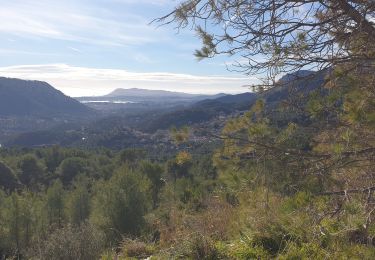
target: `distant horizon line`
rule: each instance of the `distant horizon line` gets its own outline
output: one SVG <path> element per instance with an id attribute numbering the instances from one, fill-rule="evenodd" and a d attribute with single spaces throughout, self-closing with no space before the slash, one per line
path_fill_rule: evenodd
<path id="1" fill-rule="evenodd" d="M 69 97 L 75 98 L 94 97 L 104 97 L 118 90 L 145 90 L 154 92 L 161 91 L 170 93 L 183 94 L 193 95 L 208 96 L 213 96 L 222 94 L 223 95 L 234 95 L 248 93 L 252 93 L 252 91 L 248 91 L 232 93 L 224 92 L 206 93 L 188 92 L 180 91 L 176 91 L 161 89 L 155 89 L 141 88 L 132 87 L 128 88 L 118 88 L 114 89 L 106 94 L 99 95 L 81 96 L 71 96 Z"/>
<path id="2" fill-rule="evenodd" d="M 46 83 L 55 89 L 62 92 L 63 94 L 72 98 L 96 97 L 104 97 L 118 90 L 139 90 L 156 91 L 160 91 L 179 94 L 197 95 L 202 96 L 213 96 L 222 94 L 223 95 L 234 95 L 248 93 L 252 93 L 249 88 L 249 91 L 240 92 L 234 92 L 230 93 L 226 92 L 216 92 L 210 93 L 194 92 L 182 91 L 172 90 L 160 89 L 156 89 L 133 87 L 125 88 L 121 87 L 119 88 L 115 88 L 111 90 L 105 94 L 89 95 L 79 95 L 81 96 L 70 95 L 61 90 L 57 88 L 46 80 L 30 79 L 18 77 L 9 77 L 0 75 L 0 78 L 15 80 L 18 80 L 34 82 L 41 82 Z"/>
<path id="3" fill-rule="evenodd" d="M 203 95 L 213 95 L 221 93 L 230 94 L 235 94 L 251 92 L 251 89 L 247 86 L 259 83 L 258 79 L 254 77 L 246 77 L 237 74 L 231 75 L 226 74 L 222 75 L 196 75 L 187 73 L 165 72 L 135 72 L 122 69 L 108 69 L 73 66 L 66 64 L 58 64 L 29 65 L 19 65 L 4 67 L 0 67 L 0 76 L 5 77 L 18 79 L 44 81 L 65 94 L 72 97 L 93 96 L 101 96 L 107 94 L 116 89 L 120 88 L 124 89 L 135 88 L 151 90 L 158 90 Z"/>

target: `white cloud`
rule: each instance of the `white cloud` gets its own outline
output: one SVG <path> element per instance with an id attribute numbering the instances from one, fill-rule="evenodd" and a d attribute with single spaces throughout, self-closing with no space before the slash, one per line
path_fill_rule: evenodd
<path id="1" fill-rule="evenodd" d="M 160 29 L 156 31 L 154 27 L 148 25 L 148 20 L 143 17 L 134 14 L 101 8 L 93 6 L 88 7 L 79 4 L 79 1 L 68 1 L 66 2 L 41 0 L 37 1 L 24 1 L 14 0 L 2 4 L 0 11 L 1 22 L 0 25 L 0 32 L 21 37 L 38 37 L 52 39 L 73 41 L 88 44 L 92 44 L 114 46 L 138 45 L 164 40 L 163 30 Z"/>
<path id="2" fill-rule="evenodd" d="M 45 65 L 25 65 L 4 67 L 0 67 L 0 76 L 26 79 L 46 81 L 58 89 L 69 95 L 74 96 L 102 95 L 107 93 L 116 88 L 134 88 L 132 87 L 151 89 L 160 89 L 194 93 L 203 93 L 210 94 L 222 92 L 229 93 L 238 93 L 250 91 L 243 85 L 250 85 L 258 80 L 254 78 L 237 77 L 219 76 L 221 75 L 203 76 L 162 72 L 151 72 L 147 73 L 133 72 L 117 69 L 102 69 L 70 66 L 65 64 L 47 64 Z"/>
<path id="3" fill-rule="evenodd" d="M 152 64 L 156 62 L 147 56 L 141 53 L 135 53 L 137 54 L 133 55 L 134 60 L 139 63 L 146 64 Z"/>
<path id="4" fill-rule="evenodd" d="M 82 53 L 82 51 L 77 48 L 71 47 L 69 47 L 67 48 L 73 51 L 78 53 Z"/>

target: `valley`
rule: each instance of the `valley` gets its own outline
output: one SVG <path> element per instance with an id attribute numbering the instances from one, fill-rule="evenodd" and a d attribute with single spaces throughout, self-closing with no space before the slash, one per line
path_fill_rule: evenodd
<path id="1" fill-rule="evenodd" d="M 25 101 L 33 108 L 27 110 L 29 114 L 25 113 L 18 115 L 20 109 L 16 101 L 12 112 L 9 108 L 8 115 L 0 116 L 3 124 L 0 124 L 0 142 L 3 146 L 36 147 L 56 145 L 91 148 L 102 147 L 113 149 L 140 148 L 157 151 L 161 146 L 167 153 L 176 149 L 168 133 L 171 128 L 189 126 L 192 135 L 191 139 L 195 146 L 203 145 L 208 137 L 196 137 L 194 133 L 201 132 L 219 134 L 225 123 L 231 118 L 235 118 L 247 111 L 259 99 L 264 99 L 271 115 L 278 116 L 278 112 L 274 109 L 282 102 L 295 102 L 291 99 L 307 95 L 323 84 L 325 71 L 315 74 L 304 72 L 304 77 L 310 75 L 310 78 L 303 78 L 299 80 L 294 80 L 293 76 L 286 76 L 279 81 L 279 85 L 271 90 L 264 93 L 246 93 L 234 95 L 219 94 L 210 96 L 163 91 L 135 89 L 118 89 L 104 97 L 82 97 L 73 99 L 62 95 L 56 91 L 55 96 L 60 98 L 61 105 L 57 108 L 54 103 L 47 104 L 42 108 L 30 101 Z M 31 84 L 30 88 L 38 88 L 40 83 L 29 82 L 7 79 L 12 83 L 8 87 L 12 87 L 15 82 L 19 84 Z M 73 103 L 77 108 L 70 108 L 68 103 Z M 15 93 L 13 100 L 21 99 Z M 43 99 L 35 94 L 34 99 Z M 69 109 L 64 111 L 65 102 L 66 104 Z M 106 99 L 110 102 L 97 102 Z M 3 90 L 7 85 L 3 83 Z M 49 87 L 50 94 L 53 88 Z M 296 91 L 294 95 L 289 94 Z"/>
<path id="2" fill-rule="evenodd" d="M 167 150 L 175 149 L 168 132 L 170 128 L 188 125 L 193 129 L 202 127 L 202 123 L 206 122 L 205 126 L 218 125 L 223 125 L 226 119 L 236 115 L 250 106 L 253 94 L 228 95 L 222 94 L 207 96 L 164 91 L 156 91 L 137 89 L 118 89 L 104 97 L 82 97 L 73 99 L 62 95 L 57 91 L 53 94 L 60 99 L 61 104 L 59 113 L 55 113 L 56 108 L 55 103 L 46 104 L 44 108 L 39 104 L 34 104 L 34 99 L 48 99 L 43 92 L 38 93 L 40 85 L 45 83 L 21 81 L 16 79 L 3 79 L 3 92 L 9 89 L 8 95 L 14 100 L 19 100 L 23 98 L 21 94 L 22 89 L 17 93 L 9 90 L 15 85 L 21 85 L 23 89 L 27 84 L 30 91 L 34 89 L 34 95 L 28 100 L 23 100 L 30 106 L 23 111 L 19 108 L 23 103 L 13 103 L 13 110 L 8 106 L 9 111 L 7 115 L 1 116 L 0 133 L 0 139 L 3 146 L 36 147 L 58 145 L 92 148 L 97 147 L 105 147 L 113 149 L 140 148 L 158 150 L 158 149 Z M 76 110 L 64 110 L 64 104 L 70 109 L 70 102 L 77 106 Z M 193 137 L 194 142 L 199 142 L 200 138 Z M 216 133 L 220 132 L 220 128 L 213 129 Z M 79 101 L 81 105 L 75 104 L 75 100 Z M 48 90 L 52 93 L 52 86 Z M 109 102 L 102 102 L 105 98 Z"/>

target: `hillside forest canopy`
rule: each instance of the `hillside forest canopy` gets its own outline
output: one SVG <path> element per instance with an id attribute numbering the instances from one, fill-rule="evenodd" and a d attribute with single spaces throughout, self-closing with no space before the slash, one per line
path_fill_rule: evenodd
<path id="1" fill-rule="evenodd" d="M 375 2 L 364 0 L 189 0 L 178 4 L 174 10 L 153 22 L 159 26 L 194 29 L 202 40 L 202 48 L 195 53 L 200 60 L 224 54 L 238 60 L 230 69 L 261 77 L 263 83 L 253 86 L 259 95 L 253 105 L 244 113 L 227 121 L 220 133 L 204 129 L 207 139 L 205 150 L 189 146 L 193 131 L 189 126 L 171 129 L 170 134 L 178 148 L 172 154 L 149 157 L 149 151 L 140 149 L 124 149 L 120 151 L 103 148 L 46 147 L 36 148 L 0 148 L 0 254 L 2 259 L 155 259 L 374 259 L 375 253 L 375 59 Z M 312 82 L 317 76 L 323 77 L 322 84 L 313 88 L 301 88 L 302 82 Z M 281 102 L 270 102 L 266 97 L 278 94 L 287 92 Z"/>

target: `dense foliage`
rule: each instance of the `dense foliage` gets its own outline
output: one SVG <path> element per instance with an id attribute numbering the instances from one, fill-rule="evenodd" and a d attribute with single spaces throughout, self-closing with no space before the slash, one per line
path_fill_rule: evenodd
<path id="1" fill-rule="evenodd" d="M 125 239 L 142 239 L 149 243 L 159 243 L 161 234 L 160 221 L 169 218 L 170 207 L 178 207 L 195 210 L 203 206 L 203 201 L 214 184 L 216 173 L 209 156 L 202 158 L 194 158 L 183 152 L 166 162 L 153 162 L 147 159 L 147 154 L 140 150 L 125 150 L 118 152 L 106 150 L 93 151 L 56 147 L 33 149 L 4 149 L 0 151 L 1 165 L 0 220 L 0 250 L 2 257 L 13 257 L 44 259 L 87 259 L 98 258 L 108 250 L 115 248 Z"/>

